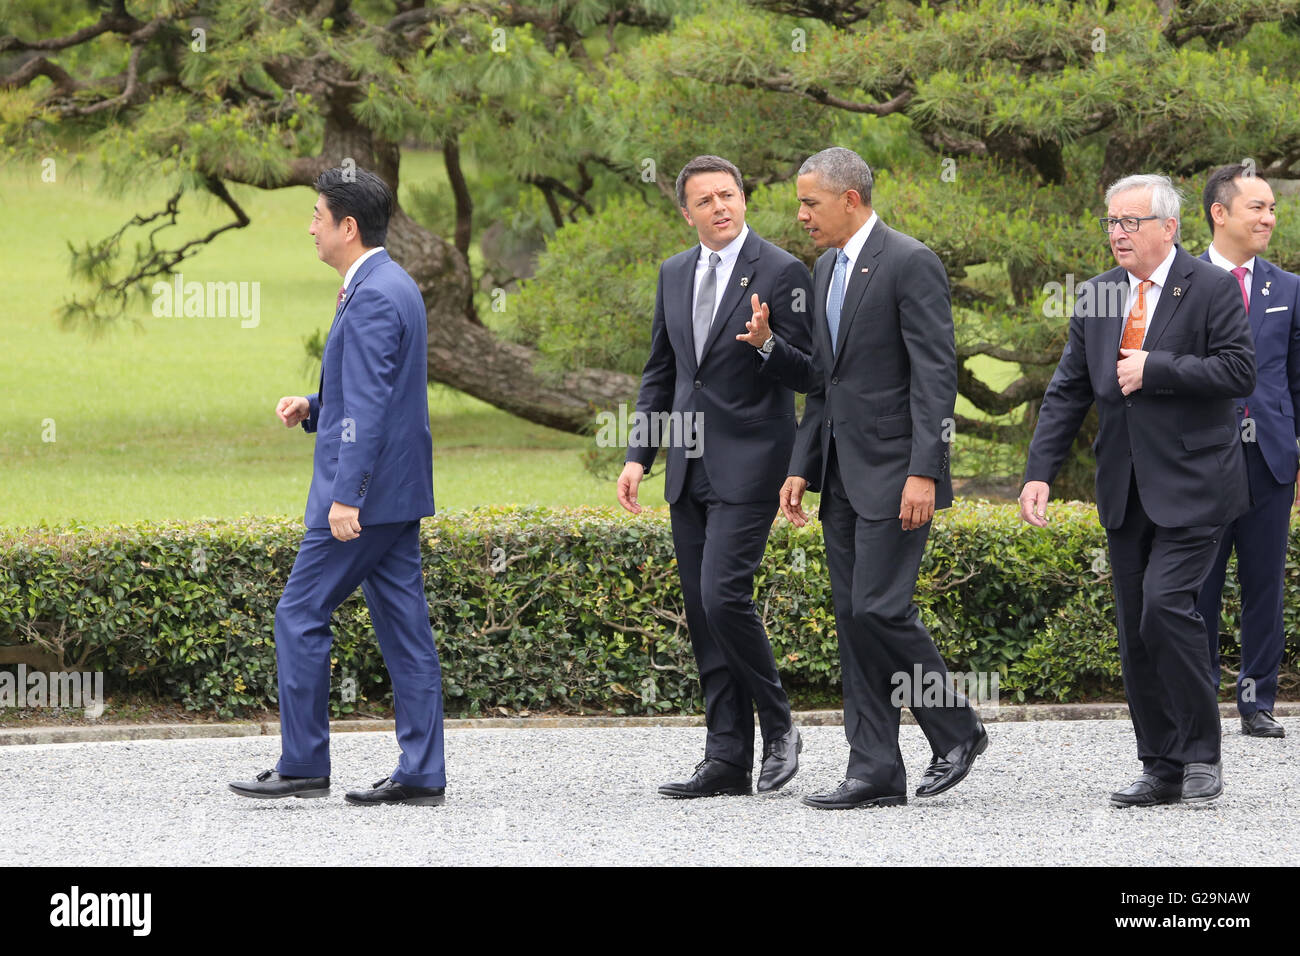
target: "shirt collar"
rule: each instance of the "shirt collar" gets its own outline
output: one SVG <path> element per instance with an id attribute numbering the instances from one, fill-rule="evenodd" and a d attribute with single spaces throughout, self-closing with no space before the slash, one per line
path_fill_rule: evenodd
<path id="1" fill-rule="evenodd" d="M 735 238 L 720 250 L 716 250 L 720 258 L 719 267 L 730 265 L 738 256 L 749 233 L 749 228 L 746 224 Z M 700 261 L 706 265 L 710 254 L 715 251 L 700 243 Z"/>
<path id="2" fill-rule="evenodd" d="M 1149 275 L 1149 280 L 1159 289 L 1163 289 L 1177 251 L 1177 246 L 1172 246 L 1164 261 Z M 1131 289 L 1135 289 L 1142 280 L 1130 272 L 1127 272 Z"/>
<path id="3" fill-rule="evenodd" d="M 1208 254 L 1211 262 L 1223 269 L 1230 272 L 1237 266 L 1221 254 L 1212 243 L 1208 249 Z M 1253 256 L 1241 265 L 1246 268 L 1248 276 L 1253 277 L 1253 272 L 1255 265 L 1255 257 Z"/>
<path id="4" fill-rule="evenodd" d="M 849 239 L 843 247 L 843 251 L 847 257 L 849 264 L 856 262 L 857 258 L 865 244 L 874 225 L 877 221 L 877 215 L 874 210 L 869 218 Z"/>
<path id="5" fill-rule="evenodd" d="M 383 245 L 369 249 L 355 260 L 346 272 L 343 282 L 343 287 L 345 290 L 349 287 L 354 276 L 360 267 L 367 259 L 380 252 L 385 251 Z"/>

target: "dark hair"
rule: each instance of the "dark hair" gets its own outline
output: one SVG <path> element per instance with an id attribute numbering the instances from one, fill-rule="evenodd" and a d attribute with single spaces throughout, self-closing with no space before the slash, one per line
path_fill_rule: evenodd
<path id="1" fill-rule="evenodd" d="M 708 172 L 722 172 L 729 173 L 735 181 L 738 188 L 743 193 L 744 189 L 742 177 L 738 168 L 731 162 L 721 157 L 713 155 L 702 155 L 694 158 L 683 167 L 676 180 L 676 197 L 680 208 L 685 208 L 686 204 L 685 195 L 685 186 L 688 179 L 693 175 Z"/>
<path id="2" fill-rule="evenodd" d="M 372 172 L 359 168 L 334 167 L 321 173 L 316 182 L 316 189 L 325 199 L 326 204 L 336 224 L 350 215 L 357 222 L 362 245 L 367 248 L 382 246 L 386 238 L 387 228 L 395 206 L 393 195 L 386 183 Z"/>
<path id="3" fill-rule="evenodd" d="M 1264 180 L 1254 170 L 1253 163 L 1240 163 L 1218 167 L 1209 174 L 1203 193 L 1203 205 L 1205 217 L 1212 236 L 1216 227 L 1211 212 L 1212 204 L 1221 203 L 1226 209 L 1230 207 L 1231 200 L 1238 194 L 1239 190 L 1235 183 L 1237 178 L 1258 178 Z"/>

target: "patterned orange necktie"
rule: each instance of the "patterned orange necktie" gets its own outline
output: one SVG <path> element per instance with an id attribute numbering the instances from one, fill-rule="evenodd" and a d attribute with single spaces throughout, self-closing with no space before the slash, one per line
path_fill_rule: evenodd
<path id="1" fill-rule="evenodd" d="M 1154 283 L 1149 279 L 1140 281 L 1135 299 L 1130 309 L 1120 345 L 1121 349 L 1141 349 L 1144 339 L 1147 323 L 1145 292 Z"/>

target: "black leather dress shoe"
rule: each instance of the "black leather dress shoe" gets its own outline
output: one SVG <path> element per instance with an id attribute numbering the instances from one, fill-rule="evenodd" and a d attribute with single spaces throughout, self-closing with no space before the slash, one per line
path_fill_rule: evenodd
<path id="1" fill-rule="evenodd" d="M 1122 807 L 1142 807 L 1178 803 L 1182 795 L 1182 782 L 1167 782 L 1151 774 L 1143 773 L 1135 782 L 1126 788 L 1111 794 L 1110 801 L 1113 806 Z"/>
<path id="2" fill-rule="evenodd" d="M 1249 715 L 1242 715 L 1241 720 L 1241 733 L 1246 736 L 1268 738 L 1281 738 L 1285 736 L 1285 728 L 1275 719 L 1270 711 L 1261 710 Z"/>
<path id="3" fill-rule="evenodd" d="M 802 801 L 805 805 L 820 809 L 851 809 L 868 806 L 894 806 L 907 804 L 907 794 L 886 791 L 866 781 L 850 778 L 845 780 L 835 790 L 805 796 Z"/>
<path id="4" fill-rule="evenodd" d="M 664 796 L 676 798 L 692 798 L 725 795 L 750 795 L 752 791 L 752 777 L 750 772 L 720 760 L 706 758 L 696 766 L 694 775 L 687 781 L 665 783 L 658 788 L 658 793 Z"/>
<path id="5" fill-rule="evenodd" d="M 260 799 L 276 799 L 289 797 L 308 798 L 328 797 L 330 790 L 330 777 L 303 777 L 283 776 L 272 770 L 268 770 L 258 774 L 255 780 L 233 782 L 228 785 L 232 791 L 242 796 Z"/>
<path id="6" fill-rule="evenodd" d="M 788 733 L 772 740 L 765 744 L 757 790 L 761 793 L 772 792 L 778 790 L 792 779 L 798 770 L 798 755 L 802 749 L 802 738 L 797 728 L 793 727 Z"/>
<path id="7" fill-rule="evenodd" d="M 940 794 L 953 787 L 967 776 L 975 758 L 985 751 L 988 745 L 988 738 L 982 723 L 977 723 L 978 730 L 975 736 L 954 748 L 946 756 L 935 755 L 928 767 L 916 792 L 917 797 L 930 797 Z"/>
<path id="8" fill-rule="evenodd" d="M 1198 803 L 1212 801 L 1221 795 L 1223 790 L 1221 762 L 1211 763 L 1194 763 L 1185 763 L 1182 785 L 1182 803 Z"/>
<path id="9" fill-rule="evenodd" d="M 372 785 L 371 790 L 357 791 L 348 791 L 345 795 L 345 801 L 355 805 L 401 804 L 407 805 L 430 806 L 444 805 L 445 799 L 445 787 L 427 788 L 398 783 L 387 777 Z"/>

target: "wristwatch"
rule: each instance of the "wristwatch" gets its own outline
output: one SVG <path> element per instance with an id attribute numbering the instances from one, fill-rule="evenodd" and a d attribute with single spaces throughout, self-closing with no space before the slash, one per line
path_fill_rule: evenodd
<path id="1" fill-rule="evenodd" d="M 774 346 L 775 338 L 774 334 L 770 333 L 768 339 L 758 349 L 762 354 L 769 355 L 772 353 Z"/>

